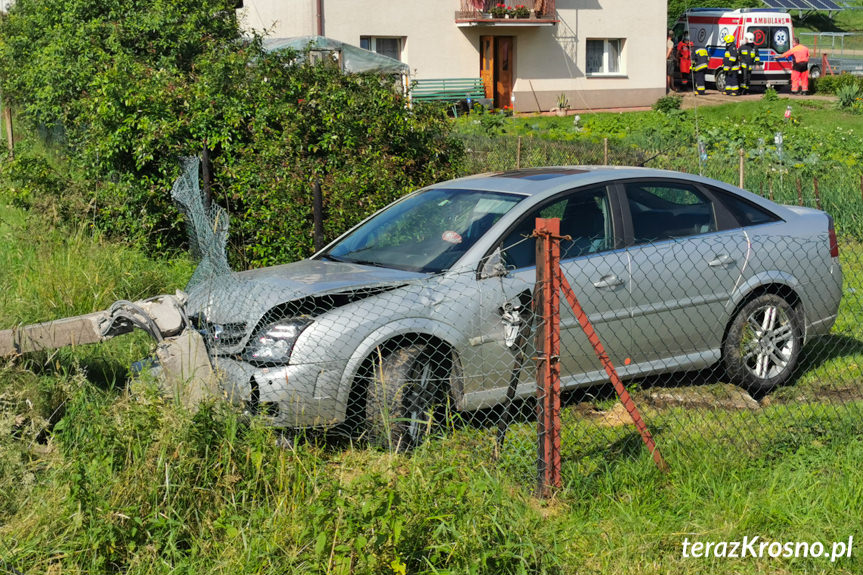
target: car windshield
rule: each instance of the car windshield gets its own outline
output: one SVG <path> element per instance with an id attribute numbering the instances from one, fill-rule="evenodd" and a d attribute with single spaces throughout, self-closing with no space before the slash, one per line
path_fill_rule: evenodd
<path id="1" fill-rule="evenodd" d="M 383 211 L 356 229 L 321 256 L 328 259 L 412 271 L 437 273 L 450 268 L 492 225 L 525 197 L 520 195 L 496 192 L 458 189 L 429 189 L 407 197 Z"/>

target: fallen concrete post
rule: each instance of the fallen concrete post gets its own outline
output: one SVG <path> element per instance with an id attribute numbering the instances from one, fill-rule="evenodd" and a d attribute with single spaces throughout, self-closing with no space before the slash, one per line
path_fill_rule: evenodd
<path id="1" fill-rule="evenodd" d="M 104 311 L 90 314 L 0 331 L 0 356 L 9 356 L 32 352 L 71 346 L 98 343 L 108 338 L 102 335 L 100 325 L 108 316 Z"/>
<path id="2" fill-rule="evenodd" d="M 139 328 L 147 332 L 158 342 L 181 333 L 187 324 L 182 307 L 185 302 L 185 294 L 179 293 L 173 296 L 165 295 L 134 302 L 122 301 L 115 302 L 108 310 L 0 331 L 0 357 L 72 346 L 99 343 Z"/>

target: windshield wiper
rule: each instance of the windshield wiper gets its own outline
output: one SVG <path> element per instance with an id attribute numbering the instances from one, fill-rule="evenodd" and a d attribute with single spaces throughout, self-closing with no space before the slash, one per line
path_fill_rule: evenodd
<path id="1" fill-rule="evenodd" d="M 327 259 L 334 262 L 340 263 L 344 263 L 346 260 L 343 259 L 332 255 L 328 253 L 320 256 L 323 259 Z"/>
<path id="2" fill-rule="evenodd" d="M 384 268 L 392 268 L 392 266 L 385 265 L 380 263 L 366 260 L 345 259 L 340 261 L 348 263 L 352 263 L 361 265 L 365 265 Z"/>

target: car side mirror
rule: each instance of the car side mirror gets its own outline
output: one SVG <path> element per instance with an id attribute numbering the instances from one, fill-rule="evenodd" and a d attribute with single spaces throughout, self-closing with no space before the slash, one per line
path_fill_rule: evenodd
<path id="1" fill-rule="evenodd" d="M 480 273 L 480 277 L 483 279 L 498 277 L 504 277 L 508 275 L 508 271 L 505 264 L 504 264 L 500 247 L 498 246 L 485 260 Z"/>

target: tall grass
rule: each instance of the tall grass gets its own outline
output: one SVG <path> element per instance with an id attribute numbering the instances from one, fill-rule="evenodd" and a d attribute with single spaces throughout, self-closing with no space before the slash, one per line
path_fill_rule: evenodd
<path id="1" fill-rule="evenodd" d="M 65 416 L 45 445 L 35 451 L 27 442 L 4 435 L 0 445 L 4 510 L 0 556 L 22 572 L 153 573 L 698 573 L 776 572 L 855 573 L 863 566 L 856 554 L 833 565 L 822 559 L 683 559 L 682 539 L 720 541 L 757 536 L 776 541 L 845 541 L 856 532 L 863 496 L 857 477 L 863 454 L 859 421 L 823 417 L 785 425 L 787 413 L 773 412 L 774 433 L 744 454 L 706 440 L 697 446 L 676 440 L 678 429 L 666 429 L 660 439 L 665 455 L 676 463 L 668 476 L 657 472 L 648 456 L 604 451 L 565 456 L 566 486 L 552 500 L 538 501 L 516 471 L 497 464 L 490 455 L 493 433 L 471 428 L 429 441 L 410 457 L 301 439 L 292 444 L 277 440 L 275 431 L 241 419 L 221 405 L 207 406 L 193 416 L 147 392 L 134 396 L 98 390 L 81 379 L 71 378 L 72 395 Z M 529 435 L 529 424 L 515 424 L 514 436 Z"/>
<path id="2" fill-rule="evenodd" d="M 117 350 L 100 345 L 0 364 L 0 569 L 25 573 L 275 573 L 475 573 L 479 574 L 720 573 L 858 573 L 863 567 L 859 553 L 833 564 L 823 559 L 683 559 L 682 539 L 720 541 L 756 536 L 779 541 L 844 541 L 858 529 L 863 492 L 858 480 L 863 458 L 860 418 L 855 411 L 817 411 L 791 403 L 778 403 L 757 416 L 763 435 L 729 438 L 706 432 L 718 423 L 733 431 L 742 414 L 731 412 L 704 421 L 682 411 L 653 414 L 657 441 L 673 468 L 667 476 L 657 471 L 630 427 L 598 433 L 567 407 L 563 489 L 547 501 L 533 497 L 532 461 L 535 433 L 532 421 L 514 422 L 500 458 L 494 458 L 494 429 L 466 426 L 430 440 L 411 455 L 395 455 L 311 435 L 290 440 L 216 402 L 192 413 L 163 398 L 144 381 L 127 390 L 125 365 L 148 351 L 148 341 L 117 339 Z M 99 309 L 117 297 L 135 298 L 180 287 L 190 271 L 188 262 L 151 261 L 125 246 L 107 243 L 82 229 L 70 234 L 39 230 L 22 213 L 0 202 L 0 264 L 3 268 L 0 316 L 5 324 L 38 320 Z M 115 368 L 95 378 L 92 365 L 98 358 Z"/>

